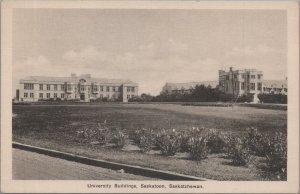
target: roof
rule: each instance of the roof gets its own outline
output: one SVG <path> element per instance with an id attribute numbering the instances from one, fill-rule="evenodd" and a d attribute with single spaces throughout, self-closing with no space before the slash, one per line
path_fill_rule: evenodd
<path id="1" fill-rule="evenodd" d="M 271 88 L 287 88 L 287 80 L 263 80 L 262 82 L 264 87 Z"/>
<path id="2" fill-rule="evenodd" d="M 213 88 L 214 88 L 218 85 L 218 81 L 204 81 L 200 82 L 195 82 L 179 83 L 165 83 L 167 84 L 163 87 L 166 89 L 171 90 L 178 90 L 185 89 L 185 90 L 194 88 L 197 85 L 202 85 L 209 86 L 209 85 Z"/>
<path id="3" fill-rule="evenodd" d="M 105 84 L 135 84 L 137 83 L 130 81 L 132 80 L 124 79 L 114 79 L 96 78 L 89 78 L 80 76 L 74 77 L 59 77 L 41 76 L 29 76 L 20 80 L 20 82 L 25 82 L 23 81 L 29 82 L 27 81 L 38 82 L 78 82 L 81 78 L 86 79 L 90 81 L 91 82 L 95 82 Z"/>

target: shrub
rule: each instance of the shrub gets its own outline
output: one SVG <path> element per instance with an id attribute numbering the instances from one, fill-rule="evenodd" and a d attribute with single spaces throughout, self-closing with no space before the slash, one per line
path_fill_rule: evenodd
<path id="1" fill-rule="evenodd" d="M 268 103 L 274 103 L 287 104 L 287 95 L 281 94 L 258 94 L 258 97 L 261 102 Z"/>
<path id="2" fill-rule="evenodd" d="M 202 134 L 203 132 L 204 134 L 205 129 L 203 128 L 194 127 L 187 129 L 183 130 L 180 132 L 181 142 L 180 151 L 183 152 L 187 152 L 191 151 L 189 149 L 190 146 L 189 143 L 189 139 L 192 137 L 198 136 Z"/>
<path id="3" fill-rule="evenodd" d="M 133 140 L 138 146 L 141 150 L 142 152 L 146 152 L 150 151 L 153 145 L 154 145 L 155 139 L 155 134 L 152 129 L 148 129 L 142 128 L 144 129 L 137 130 L 135 131 Z"/>
<path id="4" fill-rule="evenodd" d="M 259 132 L 257 128 L 251 127 L 246 129 L 246 135 L 245 137 L 247 146 L 249 147 L 250 151 L 251 154 L 259 156 L 264 156 L 266 151 L 265 148 L 264 144 L 265 140 L 263 135 Z"/>
<path id="5" fill-rule="evenodd" d="M 111 131 L 107 126 L 98 124 L 98 127 L 97 132 L 95 138 L 97 142 L 98 140 L 99 144 L 106 144 L 111 142 L 113 137 L 113 135 Z"/>
<path id="6" fill-rule="evenodd" d="M 279 173 L 279 178 L 282 179 L 286 179 L 287 173 L 287 136 L 282 133 L 276 132 L 274 136 L 267 136 L 265 139 L 264 145 L 266 149 L 265 155 L 268 167 L 272 171 Z"/>
<path id="7" fill-rule="evenodd" d="M 85 142 L 86 141 L 91 142 L 96 141 L 100 144 L 106 144 L 112 141 L 112 135 L 113 135 L 110 129 L 104 124 L 102 125 L 100 124 L 99 123 L 97 128 L 86 128 L 82 130 L 78 130 L 77 133 L 77 138 L 81 139 L 80 140 Z"/>
<path id="8" fill-rule="evenodd" d="M 191 130 L 183 130 L 181 133 L 181 140 L 180 151 L 183 152 L 189 152 L 189 140 L 191 137 Z"/>
<path id="9" fill-rule="evenodd" d="M 175 155 L 178 150 L 179 150 L 181 143 L 181 138 L 180 133 L 175 130 L 176 129 L 168 130 L 163 129 L 163 130 L 158 133 L 156 137 L 156 144 L 160 150 L 162 154 L 162 155 L 171 156 Z"/>
<path id="10" fill-rule="evenodd" d="M 226 149 L 228 157 L 232 159 L 232 164 L 237 165 L 245 165 L 249 162 L 251 157 L 249 148 L 245 142 L 245 138 L 242 138 L 244 139 L 234 136 L 231 135 L 225 138 L 226 144 Z"/>
<path id="11" fill-rule="evenodd" d="M 244 94 L 242 95 L 237 98 L 237 102 L 244 102 L 242 103 L 247 102 L 249 102 L 247 103 L 252 102 L 253 102 L 254 96 L 253 94 Z"/>
<path id="12" fill-rule="evenodd" d="M 208 134 L 207 137 L 207 143 L 206 143 L 210 153 L 222 153 L 224 151 L 226 144 L 220 132 L 215 130 L 216 129 L 211 129 Z"/>
<path id="13" fill-rule="evenodd" d="M 123 132 L 119 130 L 117 130 L 114 135 L 113 138 L 113 142 L 116 146 L 118 148 L 122 148 L 129 144 L 128 136 Z"/>
<path id="14" fill-rule="evenodd" d="M 207 137 L 205 136 L 194 136 L 196 137 L 191 137 L 189 140 L 189 147 L 190 157 L 195 160 L 200 160 L 206 158 L 207 158 L 208 152 L 207 141 Z"/>
<path id="15" fill-rule="evenodd" d="M 139 144 L 139 148 L 140 148 L 142 152 L 147 152 L 151 150 L 153 143 L 154 142 L 152 138 L 147 136 L 141 136 L 140 142 Z"/>

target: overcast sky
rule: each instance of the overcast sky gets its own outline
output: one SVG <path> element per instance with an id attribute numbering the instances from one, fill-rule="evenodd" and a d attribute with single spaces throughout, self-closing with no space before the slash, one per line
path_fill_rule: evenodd
<path id="1" fill-rule="evenodd" d="M 278 10 L 157 10 L 76 9 L 15 9 L 13 13 L 13 87 L 14 93 L 20 78 L 30 75 L 68 76 L 72 73 L 82 74 L 89 73 L 94 77 L 109 78 L 119 78 L 130 79 L 139 84 L 139 93 L 147 92 L 155 95 L 159 93 L 166 82 L 172 82 L 209 81 L 218 79 L 218 70 L 232 66 L 238 68 L 255 68 L 264 71 L 265 79 L 284 79 L 287 74 L 287 51 L 286 12 Z"/>

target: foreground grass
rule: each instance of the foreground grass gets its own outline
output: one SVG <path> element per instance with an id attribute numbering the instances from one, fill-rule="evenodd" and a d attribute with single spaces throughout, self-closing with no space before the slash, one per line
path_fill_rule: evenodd
<path id="1" fill-rule="evenodd" d="M 137 151 L 127 150 L 119 150 L 109 147 L 102 147 L 98 145 L 91 145 L 78 142 L 76 136 L 76 131 L 85 128 L 96 127 L 98 123 L 102 123 L 106 120 L 109 127 L 126 129 L 130 133 L 136 129 L 144 127 L 150 127 L 155 129 L 168 128 L 172 128 L 183 129 L 194 126 L 201 126 L 211 128 L 216 128 L 222 131 L 237 133 L 250 126 L 256 127 L 263 131 L 271 132 L 275 129 L 286 133 L 287 117 L 286 111 L 276 110 L 259 109 L 246 107 L 235 107 L 234 109 L 222 107 L 192 107 L 176 105 L 170 105 L 132 104 L 128 105 L 118 104 L 107 104 L 96 106 L 13 106 L 13 113 L 17 115 L 13 119 L 13 140 L 22 143 L 78 154 L 85 156 L 136 165 L 171 171 L 213 179 L 220 180 L 276 180 L 276 175 L 272 174 L 270 175 L 264 171 L 265 165 L 263 158 L 255 157 L 248 167 L 240 167 L 232 166 L 226 158 L 222 154 L 216 155 L 210 155 L 209 158 L 199 162 L 188 160 L 180 155 L 173 157 L 167 157 L 156 154 L 143 154 Z"/>

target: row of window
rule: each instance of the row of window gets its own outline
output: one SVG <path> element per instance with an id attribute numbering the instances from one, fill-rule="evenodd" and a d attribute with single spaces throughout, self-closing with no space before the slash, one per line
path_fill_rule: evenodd
<path id="1" fill-rule="evenodd" d="M 250 83 L 250 85 L 247 85 L 247 90 L 256 90 L 256 84 L 254 83 Z M 261 90 L 262 88 L 262 84 L 263 83 L 259 82 L 257 84 L 257 90 Z M 241 90 L 245 90 L 245 82 L 241 82 Z M 239 83 L 237 82 L 234 83 L 234 88 L 237 89 L 239 88 Z M 226 90 L 230 89 L 229 88 L 229 86 L 227 82 L 226 84 Z"/>
<path id="2" fill-rule="evenodd" d="M 100 88 L 100 91 L 104 91 L 105 90 L 107 92 L 113 91 L 114 92 L 121 91 L 121 87 L 113 86 L 112 87 L 108 86 L 102 86 L 98 87 L 97 85 L 93 85 L 92 87 L 93 91 L 99 91 Z M 29 84 L 25 83 L 24 85 L 24 89 L 27 90 L 33 90 L 34 88 L 34 84 Z M 127 92 L 133 92 L 135 91 L 135 87 L 127 87 Z M 60 89 L 61 91 L 65 91 L 65 89 L 66 89 L 64 84 L 60 84 Z M 51 89 L 51 84 L 46 84 L 46 90 L 50 91 Z M 54 84 L 53 86 L 53 90 L 56 91 L 58 90 L 58 84 Z M 39 84 L 39 89 L 40 91 L 44 90 L 44 86 L 43 84 Z M 72 87 L 69 83 L 67 86 L 67 90 L 70 91 L 72 90 Z M 85 91 L 86 89 L 86 87 L 84 86 L 80 86 L 80 91 Z M 90 87 L 88 87 L 88 90 L 90 90 Z"/>
<path id="3" fill-rule="evenodd" d="M 287 92 L 287 88 L 282 88 L 284 89 L 280 88 L 269 88 L 265 87 L 264 86 L 263 91 L 273 91 L 282 92 L 282 90 L 285 92 Z"/>
<path id="4" fill-rule="evenodd" d="M 252 79 L 256 79 L 256 75 L 255 74 L 249 75 L 251 74 L 247 74 L 247 78 L 250 79 L 251 78 Z M 257 79 L 261 79 L 262 78 L 262 74 L 257 74 Z M 234 78 L 236 79 L 240 76 L 238 74 L 234 74 Z M 244 75 L 246 74 L 241 74 L 241 75 L 244 80 L 246 76 Z M 229 80 L 229 75 L 226 75 L 226 80 Z"/>
<path id="5" fill-rule="evenodd" d="M 127 99 L 133 98 L 135 96 L 133 95 L 127 95 Z"/>
<path id="6" fill-rule="evenodd" d="M 29 98 L 27 97 L 34 98 L 34 93 L 27 93 L 25 91 L 24 96 L 24 98 Z M 65 94 L 63 93 L 59 94 L 61 95 L 59 97 L 57 93 L 54 93 L 53 96 L 55 98 L 59 98 L 57 97 L 61 98 L 65 98 Z M 44 93 L 39 93 L 39 98 L 44 98 Z M 46 98 L 50 98 L 51 97 L 50 93 L 46 93 Z M 29 96 L 27 95 L 29 94 Z"/>
<path id="7" fill-rule="evenodd" d="M 24 98 L 29 98 L 27 97 L 34 98 L 34 93 L 27 93 L 25 91 L 24 96 Z M 65 99 L 65 95 L 66 94 L 62 93 L 60 95 L 59 97 L 57 93 L 54 93 L 53 96 L 53 98 L 58 98 L 58 97 L 63 99 L 64 97 Z M 44 98 L 44 93 L 39 93 L 39 98 Z M 50 93 L 46 93 L 46 98 L 49 98 L 47 99 L 51 98 L 51 97 Z M 134 97 L 134 95 L 127 95 L 127 99 Z M 107 98 L 110 98 L 110 95 L 108 94 L 107 93 L 105 97 Z M 104 97 L 103 94 L 100 94 L 100 98 L 103 98 Z M 114 95 L 112 95 L 112 98 L 116 98 L 116 96 Z M 29 96 L 27 95 L 29 94 Z M 75 97 L 76 99 L 76 96 Z"/>
<path id="8" fill-rule="evenodd" d="M 34 88 L 34 84 L 26 83 L 24 85 L 24 89 L 29 90 L 33 90 Z"/>
<path id="9" fill-rule="evenodd" d="M 59 84 L 60 85 L 60 89 L 61 91 L 65 91 L 65 85 L 63 84 Z M 44 85 L 43 84 L 39 84 L 39 89 L 40 91 L 44 90 Z M 46 90 L 49 90 L 47 91 L 51 90 L 51 84 L 46 84 Z M 53 86 L 53 90 L 57 91 L 58 89 L 58 84 L 55 84 Z M 25 83 L 24 85 L 24 90 L 25 88 Z M 70 86 L 69 84 L 68 86 Z"/>

